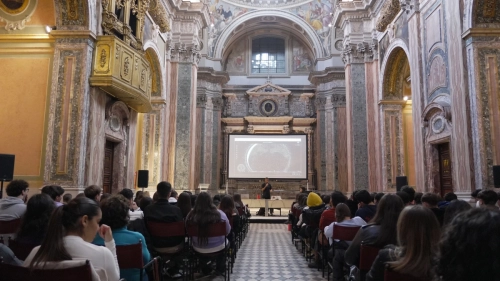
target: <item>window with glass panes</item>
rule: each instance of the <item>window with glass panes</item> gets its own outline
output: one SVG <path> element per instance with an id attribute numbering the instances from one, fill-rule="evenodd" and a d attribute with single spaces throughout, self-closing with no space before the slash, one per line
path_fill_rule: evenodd
<path id="1" fill-rule="evenodd" d="M 251 73 L 285 73 L 285 43 L 284 39 L 268 37 L 260 38 L 252 40 L 252 66 Z"/>

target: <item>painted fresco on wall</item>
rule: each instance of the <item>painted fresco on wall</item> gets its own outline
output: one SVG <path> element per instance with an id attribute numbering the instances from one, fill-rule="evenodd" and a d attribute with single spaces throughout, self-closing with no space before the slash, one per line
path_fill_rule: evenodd
<path id="1" fill-rule="evenodd" d="M 233 50 L 229 56 L 227 62 L 226 71 L 227 71 L 232 74 L 245 74 L 246 64 L 246 40 L 240 40 L 235 46 Z"/>
<path id="2" fill-rule="evenodd" d="M 292 72 L 307 72 L 311 71 L 313 66 L 312 63 L 312 57 L 309 51 L 305 46 L 295 39 L 293 39 L 292 42 Z"/>
<path id="3" fill-rule="evenodd" d="M 261 4 L 258 8 L 251 5 L 246 5 L 230 0 L 209 0 L 210 20 L 208 34 L 208 56 L 213 58 L 215 45 L 219 36 L 226 27 L 235 19 L 250 11 L 269 8 L 274 8 L 274 5 L 267 1 L 267 5 Z M 285 9 L 306 21 L 317 33 L 323 43 L 325 50 L 330 50 L 330 37 L 332 28 L 328 27 L 332 20 L 332 14 L 333 10 L 332 5 L 328 0 L 315 0 L 299 6 L 292 0 L 290 5 L 283 5 L 288 2 L 276 2 L 276 6 Z"/>

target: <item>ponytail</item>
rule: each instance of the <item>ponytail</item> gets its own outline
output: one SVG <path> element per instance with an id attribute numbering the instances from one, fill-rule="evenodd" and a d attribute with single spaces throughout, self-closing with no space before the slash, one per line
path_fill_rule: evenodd
<path id="1" fill-rule="evenodd" d="M 30 264 L 30 268 L 38 267 L 37 264 L 42 263 L 67 260 L 71 260 L 72 258 L 65 248 L 63 239 L 69 230 L 70 231 L 82 232 L 82 227 L 80 218 L 86 215 L 90 219 L 99 214 L 99 207 L 96 202 L 85 197 L 72 199 L 67 205 L 62 205 L 55 210 L 50 219 L 47 233 L 39 249 Z"/>
<path id="2" fill-rule="evenodd" d="M 52 215 L 49 222 L 48 229 L 47 233 L 39 249 L 32 260 L 29 266 L 31 270 L 39 263 L 44 263 L 48 261 L 56 261 L 71 260 L 72 258 L 69 254 L 64 246 L 64 242 L 63 239 L 64 235 L 63 216 L 67 205 L 62 205 L 55 210 Z"/>

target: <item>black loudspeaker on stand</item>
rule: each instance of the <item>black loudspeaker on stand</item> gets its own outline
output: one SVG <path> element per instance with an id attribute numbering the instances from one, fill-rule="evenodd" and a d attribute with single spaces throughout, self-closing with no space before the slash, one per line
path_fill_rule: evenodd
<path id="1" fill-rule="evenodd" d="M 0 199 L 2 198 L 3 194 L 3 185 L 4 181 L 12 181 L 14 173 L 14 171 L 15 155 L 7 154 L 0 154 Z"/>
<path id="2" fill-rule="evenodd" d="M 497 166 L 493 166 L 493 174 L 494 186 L 498 188 L 500 188 L 500 165 L 495 165 Z"/>
<path id="3" fill-rule="evenodd" d="M 406 185 L 408 185 L 407 177 L 405 176 L 397 176 L 396 179 L 396 189 L 397 191 L 401 191 L 401 188 Z"/>
<path id="4" fill-rule="evenodd" d="M 149 171 L 147 170 L 138 170 L 138 178 L 137 183 L 138 181 L 138 187 L 143 188 L 143 189 L 148 187 L 149 175 Z"/>

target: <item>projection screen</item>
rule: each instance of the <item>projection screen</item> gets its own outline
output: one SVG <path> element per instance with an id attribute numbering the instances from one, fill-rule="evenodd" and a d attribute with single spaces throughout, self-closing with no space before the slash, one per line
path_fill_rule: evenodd
<path id="1" fill-rule="evenodd" d="M 307 140 L 306 135 L 229 135 L 229 155 L 228 159 L 229 173 L 229 178 L 264 178 L 266 177 L 278 179 L 307 179 Z"/>

